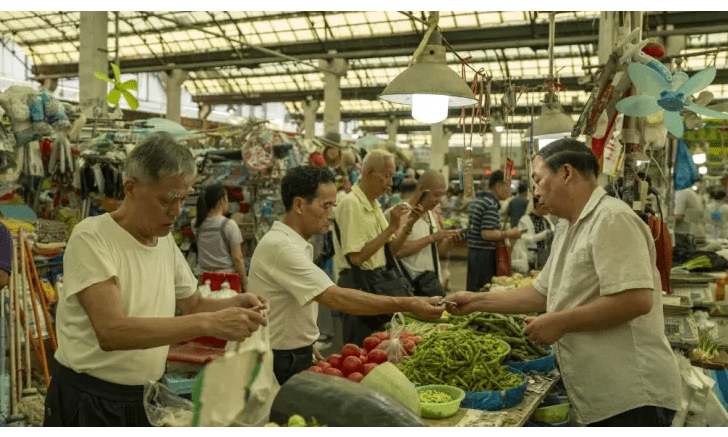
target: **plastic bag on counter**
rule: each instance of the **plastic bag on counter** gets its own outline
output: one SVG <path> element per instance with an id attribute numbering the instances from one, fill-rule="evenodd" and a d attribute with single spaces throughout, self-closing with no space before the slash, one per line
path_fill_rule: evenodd
<path id="1" fill-rule="evenodd" d="M 271 406 L 280 388 L 273 371 L 273 353 L 270 347 L 268 327 L 263 325 L 249 338 L 242 342 L 227 341 L 225 356 L 210 362 L 199 375 L 193 396 L 195 411 L 193 426 L 264 426 L 269 420 Z"/>
<path id="2" fill-rule="evenodd" d="M 153 426 L 187 427 L 191 425 L 193 416 L 194 404 L 188 400 L 177 395 L 161 383 L 148 381 L 145 385 L 143 402 L 146 414 L 149 421 Z"/>
<path id="3" fill-rule="evenodd" d="M 407 355 L 400 336 L 404 329 L 405 325 L 405 320 L 402 313 L 395 313 L 392 317 L 388 334 L 389 334 L 389 339 L 382 342 L 377 348 L 386 351 L 388 358 L 388 362 L 395 364 L 402 362 Z"/>

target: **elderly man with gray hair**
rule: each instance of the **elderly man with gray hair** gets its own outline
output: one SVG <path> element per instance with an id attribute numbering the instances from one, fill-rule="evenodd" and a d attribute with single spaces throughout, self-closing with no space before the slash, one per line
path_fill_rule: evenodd
<path id="1" fill-rule="evenodd" d="M 57 363 L 46 398 L 45 426 L 149 426 L 143 403 L 144 382 L 160 380 L 164 372 L 169 345 L 201 336 L 212 336 L 231 341 L 242 341 L 267 321 L 255 308 L 266 308 L 267 301 L 249 293 L 223 300 L 202 299 L 196 289 L 197 282 L 170 233 L 196 175 L 195 159 L 188 148 L 177 143 L 169 133 L 155 133 L 143 140 L 128 156 L 124 170 L 125 201 L 117 211 L 82 220 L 71 233 L 64 259 L 64 287 L 60 293 L 57 313 L 58 349 L 55 356 Z M 175 318 L 175 307 L 183 315 Z"/>
<path id="2" fill-rule="evenodd" d="M 375 281 L 384 277 L 387 263 L 385 249 L 386 243 L 394 254 L 400 249 L 411 232 L 414 224 L 425 211 L 421 206 L 413 208 L 406 204 L 399 204 L 391 210 L 389 222 L 385 217 L 377 200 L 391 188 L 395 171 L 394 156 L 387 151 L 376 149 L 369 152 L 364 159 L 361 180 L 353 187 L 352 191 L 341 199 L 334 212 L 336 225 L 339 229 L 335 242 L 335 266 L 339 273 L 338 285 L 342 287 L 360 289 L 376 293 Z M 344 341 L 348 343 L 361 344 L 366 337 L 380 328 L 384 321 L 388 320 L 387 316 L 359 316 L 343 314 Z"/>

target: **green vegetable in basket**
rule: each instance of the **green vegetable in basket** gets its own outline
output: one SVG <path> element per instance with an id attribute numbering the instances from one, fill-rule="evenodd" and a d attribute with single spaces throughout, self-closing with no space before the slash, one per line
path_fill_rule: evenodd
<path id="1" fill-rule="evenodd" d="M 302 416 L 298 415 L 294 415 L 290 417 L 289 418 L 287 423 L 288 427 L 306 427 L 307 425 L 306 421 Z"/>
<path id="2" fill-rule="evenodd" d="M 452 401 L 453 399 L 450 395 L 444 392 L 437 390 L 421 390 L 419 393 L 420 402 L 425 403 L 446 403 Z"/>
<path id="3" fill-rule="evenodd" d="M 507 370 L 500 362 L 508 353 L 508 345 L 490 335 L 480 334 L 468 329 L 453 328 L 433 334 L 427 339 L 419 343 L 412 356 L 405 359 L 398 367 L 412 382 L 422 385 L 438 384 L 455 386 L 467 391 L 505 390 L 516 387 L 523 383 L 523 377 Z"/>

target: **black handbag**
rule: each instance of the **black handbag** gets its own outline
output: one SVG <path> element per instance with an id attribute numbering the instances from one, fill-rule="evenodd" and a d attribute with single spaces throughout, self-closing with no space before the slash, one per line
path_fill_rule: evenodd
<path id="1" fill-rule="evenodd" d="M 372 270 L 364 270 L 351 263 L 347 254 L 345 257 L 350 266 L 348 277 L 343 284 L 339 284 L 371 293 L 385 296 L 402 297 L 409 297 L 414 296 L 414 291 L 412 285 L 404 276 L 392 253 L 388 243 L 384 247 L 387 262 L 385 267 Z M 340 228 L 334 219 L 334 225 L 337 238 L 341 244 Z"/>
<path id="2" fill-rule="evenodd" d="M 441 282 L 439 277 L 438 256 L 436 242 L 430 245 L 435 271 L 425 271 L 413 278 L 410 275 L 406 267 L 400 260 L 397 260 L 401 270 L 405 277 L 412 285 L 416 296 L 433 297 L 442 297 L 446 295 L 445 290 Z M 430 223 L 430 236 L 435 232 L 431 223 Z"/>

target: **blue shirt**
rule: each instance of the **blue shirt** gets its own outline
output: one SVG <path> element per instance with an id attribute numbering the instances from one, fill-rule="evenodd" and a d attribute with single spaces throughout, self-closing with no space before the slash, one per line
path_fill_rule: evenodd
<path id="1" fill-rule="evenodd" d="M 497 230 L 501 228 L 500 219 L 500 211 L 501 205 L 497 198 L 490 192 L 476 194 L 476 198 L 469 206 L 469 222 L 467 238 L 467 243 L 469 248 L 480 249 L 496 249 L 495 242 L 487 241 L 482 238 L 482 230 Z"/>
<path id="2" fill-rule="evenodd" d="M 506 214 L 510 219 L 511 228 L 517 227 L 520 219 L 525 213 L 528 206 L 529 200 L 525 197 L 520 195 L 511 200 L 507 208 Z"/>

